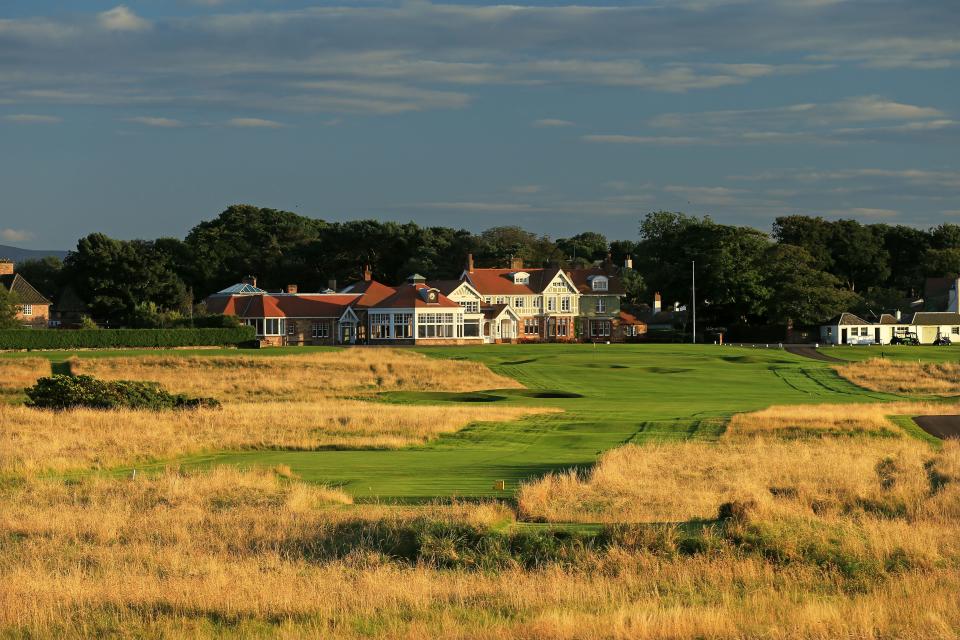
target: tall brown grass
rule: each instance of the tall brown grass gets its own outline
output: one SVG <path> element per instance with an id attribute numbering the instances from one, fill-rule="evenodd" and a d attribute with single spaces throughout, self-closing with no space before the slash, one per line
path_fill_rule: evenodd
<path id="1" fill-rule="evenodd" d="M 547 409 L 477 405 L 412 406 L 349 400 L 325 399 L 309 402 L 225 404 L 222 408 L 187 411 L 148 411 L 126 410 L 105 411 L 82 409 L 57 412 L 0 404 L 0 473 L 14 473 L 95 469 L 210 451 L 277 448 L 307 450 L 326 448 L 397 448 L 424 443 L 446 433 L 454 432 L 473 422 L 508 421 L 551 410 Z"/>
<path id="2" fill-rule="evenodd" d="M 734 415 L 728 424 L 726 436 L 733 437 L 747 435 L 778 435 L 782 436 L 882 434 L 901 435 L 902 431 L 890 421 L 890 416 L 908 416 L 954 414 L 960 413 L 960 404 L 921 402 L 895 402 L 893 403 L 797 405 L 775 405 L 759 411 Z"/>
<path id="3" fill-rule="evenodd" d="M 439 523 L 491 526 L 511 517 L 503 506 L 406 507 L 348 506 L 337 491 L 306 486 L 275 473 L 216 470 L 209 474 L 175 474 L 111 480 L 93 477 L 73 481 L 29 479 L 0 486 L 0 636 L 80 639 L 90 636 L 412 638 L 480 639 L 613 638 L 950 638 L 960 627 L 956 532 L 959 477 L 945 474 L 939 508 L 908 519 L 876 517 L 862 509 L 844 522 L 841 515 L 811 516 L 791 507 L 751 516 L 740 547 L 706 531 L 697 534 L 707 548 L 670 549 L 654 540 L 679 534 L 673 530 L 640 530 L 605 550 L 588 553 L 579 563 L 487 571 L 439 570 L 425 563 L 406 564 L 364 549 L 364 533 L 355 537 L 356 548 L 328 557 L 322 541 L 343 540 L 341 531 L 402 529 L 411 518 L 426 517 Z M 782 540 L 778 558 L 750 551 L 750 535 Z M 877 575 L 860 580 L 860 565 L 875 557 L 885 559 Z M 956 465 L 957 448 L 949 447 L 932 463 Z M 841 557 L 809 555 L 820 543 Z M 836 566 L 848 556 L 852 561 L 846 570 Z M 686 464 L 710 465 L 687 456 Z M 875 470 L 856 468 L 874 478 Z M 703 488 L 695 482 L 686 491 Z"/>
<path id="4" fill-rule="evenodd" d="M 49 361 L 41 358 L 1 358 L 0 363 L 0 402 L 6 400 L 11 401 L 22 397 L 24 388 L 31 386 L 41 377 L 50 375 L 51 369 Z"/>
<path id="5" fill-rule="evenodd" d="M 847 364 L 835 367 L 839 375 L 858 385 L 871 390 L 892 393 L 925 394 L 944 396 L 960 395 L 960 362 L 927 363 L 899 361 L 881 358 L 875 358 L 869 360 Z"/>
<path id="6" fill-rule="evenodd" d="M 418 353 L 385 348 L 357 348 L 340 351 L 278 357 L 239 356 L 233 357 L 156 357 L 75 359 L 71 361 L 74 373 L 91 375 L 105 379 L 128 379 L 156 381 L 171 391 L 214 397 L 226 401 L 258 401 L 299 400 L 349 395 L 362 395 L 385 391 L 449 391 L 453 392 L 522 387 L 515 380 L 494 374 L 483 363 L 431 358 Z"/>

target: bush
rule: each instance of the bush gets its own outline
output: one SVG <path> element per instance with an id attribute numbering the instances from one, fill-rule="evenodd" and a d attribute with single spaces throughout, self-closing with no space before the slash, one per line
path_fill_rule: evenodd
<path id="1" fill-rule="evenodd" d="M 93 330 L 86 329 L 72 330 L 0 330 L 0 349 L 41 349 L 112 348 L 209 346 L 237 345 L 255 339 L 255 331 L 251 326 L 232 328 L 128 329 Z"/>
<path id="2" fill-rule="evenodd" d="M 155 383 L 136 381 L 102 381 L 87 375 L 71 376 L 58 374 L 38 379 L 35 385 L 25 390 L 29 400 L 28 405 L 33 407 L 59 410 L 80 407 L 108 410 L 122 408 L 154 410 L 177 409 L 188 409 L 220 406 L 220 402 L 212 398 L 190 397 L 183 394 L 171 394 Z"/>

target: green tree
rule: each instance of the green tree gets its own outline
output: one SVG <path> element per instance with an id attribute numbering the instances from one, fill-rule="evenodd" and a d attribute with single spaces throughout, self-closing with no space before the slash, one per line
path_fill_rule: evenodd
<path id="1" fill-rule="evenodd" d="M 858 302 L 858 296 L 852 292 L 843 288 L 837 277 L 816 268 L 817 260 L 801 247 L 785 244 L 778 244 L 767 249 L 764 262 L 765 283 L 770 294 L 767 304 L 767 317 L 772 323 L 806 325 L 815 324 L 853 307 Z"/>
<path id="2" fill-rule="evenodd" d="M 834 232 L 833 224 L 821 217 L 815 217 L 799 215 L 776 217 L 773 227 L 772 235 L 778 243 L 796 246 L 804 248 L 814 260 L 814 266 L 818 269 L 829 271 L 834 262 L 830 242 Z"/>
<path id="3" fill-rule="evenodd" d="M 20 328 L 20 323 L 15 319 L 19 309 L 16 295 L 8 290 L 4 286 L 0 285 L 0 330 Z"/>
<path id="4" fill-rule="evenodd" d="M 890 274 L 889 254 L 884 246 L 882 234 L 869 226 L 865 226 L 854 220 L 838 220 L 833 226 L 830 242 L 833 266 L 828 270 L 838 277 L 850 291 L 856 291 L 858 287 L 865 289 L 885 284 Z"/>
<path id="5" fill-rule="evenodd" d="M 577 258 L 585 260 L 588 264 L 596 261 L 605 259 L 609 251 L 609 244 L 606 237 L 602 234 L 594 232 L 584 232 L 569 238 L 556 240 L 557 247 L 568 261 Z"/>
<path id="6" fill-rule="evenodd" d="M 922 259 L 922 271 L 925 276 L 932 277 L 949 277 L 954 278 L 960 276 L 960 248 L 946 248 L 942 249 L 928 249 Z"/>
<path id="7" fill-rule="evenodd" d="M 47 256 L 42 258 L 25 260 L 17 264 L 17 272 L 42 294 L 50 300 L 54 300 L 62 287 L 62 275 L 63 263 L 61 259 L 55 256 Z"/>

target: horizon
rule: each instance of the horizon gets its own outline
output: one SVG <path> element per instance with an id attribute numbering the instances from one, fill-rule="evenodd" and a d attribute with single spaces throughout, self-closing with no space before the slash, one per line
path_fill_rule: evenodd
<path id="1" fill-rule="evenodd" d="M 514 224 L 555 239 L 595 230 L 612 239 L 636 239 L 639 218 L 651 210 L 677 211 L 769 232 L 775 217 L 796 214 L 928 228 L 960 217 L 960 170 L 955 151 L 960 135 L 958 78 L 960 7 L 948 2 L 758 1 L 526 3 L 346 2 L 314 7 L 300 0 L 183 0 L 179 2 L 12 0 L 0 17 L 0 103 L 0 175 L 8 212 L 0 223 L 0 243 L 26 249 L 69 250 L 80 237 L 98 231 L 119 239 L 184 237 L 189 229 L 241 201 L 333 222 L 368 218 L 471 230 Z"/>

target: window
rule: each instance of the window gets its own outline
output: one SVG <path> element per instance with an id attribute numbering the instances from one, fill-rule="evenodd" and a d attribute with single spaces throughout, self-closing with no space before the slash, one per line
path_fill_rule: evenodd
<path id="1" fill-rule="evenodd" d="M 294 322 L 288 322 L 287 325 L 287 334 L 291 336 L 295 335 L 296 329 L 296 323 Z"/>
<path id="2" fill-rule="evenodd" d="M 568 335 L 567 334 L 568 325 L 565 321 L 557 322 L 557 330 L 556 335 L 560 337 L 564 337 Z"/>
<path id="3" fill-rule="evenodd" d="M 248 319 L 245 323 L 256 328 L 256 335 L 260 336 L 275 335 L 283 335 L 286 331 L 286 320 L 283 318 L 271 318 L 259 319 Z"/>
<path id="4" fill-rule="evenodd" d="M 479 301 L 473 300 L 468 301 L 464 301 L 460 302 L 461 308 L 462 306 L 466 313 L 472 313 L 474 314 L 479 313 Z"/>
<path id="5" fill-rule="evenodd" d="M 543 307 L 543 296 L 538 296 L 536 299 L 535 303 L 535 307 L 538 309 L 542 309 Z"/>
<path id="6" fill-rule="evenodd" d="M 537 318 L 526 318 L 524 321 L 524 331 L 525 335 L 537 335 L 539 332 L 539 326 Z"/>
<path id="7" fill-rule="evenodd" d="M 413 338 L 413 314 L 407 313 L 393 314 L 393 325 L 394 329 L 393 336 L 395 338 Z"/>
<path id="8" fill-rule="evenodd" d="M 312 337 L 315 339 L 325 339 L 329 338 L 330 334 L 330 325 L 327 323 L 312 323 Z"/>
<path id="9" fill-rule="evenodd" d="M 492 297 L 490 296 L 486 296 L 484 299 L 485 303 L 487 304 L 491 304 L 492 302 Z"/>
<path id="10" fill-rule="evenodd" d="M 529 284 L 529 274 L 525 272 L 517 272 L 513 274 L 513 280 L 514 284 Z"/>
<path id="11" fill-rule="evenodd" d="M 480 337 L 480 322 L 477 320 L 471 320 L 469 321 L 465 321 L 463 325 L 463 337 Z"/>
<path id="12" fill-rule="evenodd" d="M 22 315 L 27 316 L 32 315 L 32 305 L 30 304 L 23 304 L 22 307 L 21 311 Z"/>
<path id="13" fill-rule="evenodd" d="M 503 296 L 498 296 L 496 299 L 496 304 L 506 304 L 506 298 Z"/>
<path id="14" fill-rule="evenodd" d="M 454 337 L 454 326 L 455 314 L 451 313 L 426 313 L 418 316 L 417 321 L 417 334 L 419 338 L 450 338 Z"/>
<path id="15" fill-rule="evenodd" d="M 561 312 L 570 312 L 571 308 L 571 300 L 570 296 L 563 296 L 561 299 Z"/>
<path id="16" fill-rule="evenodd" d="M 960 335 L 960 327 L 952 327 L 951 332 L 952 335 Z"/>
<path id="17" fill-rule="evenodd" d="M 598 337 L 610 337 L 611 323 L 604 321 L 591 321 L 590 328 L 591 336 Z"/>
<path id="18" fill-rule="evenodd" d="M 520 296 L 518 296 L 514 298 L 513 306 L 516 308 L 523 308 L 524 304 L 524 298 Z"/>
<path id="19" fill-rule="evenodd" d="M 371 339 L 390 339 L 390 330 L 391 318 L 390 314 L 382 313 L 370 314 Z"/>
<path id="20" fill-rule="evenodd" d="M 602 297 L 597 298 L 596 311 L 599 313 L 606 313 L 606 299 Z"/>
<path id="21" fill-rule="evenodd" d="M 869 334 L 869 328 L 867 327 L 861 327 L 860 330 L 860 335 L 863 336 L 868 336 Z"/>
<path id="22" fill-rule="evenodd" d="M 556 311 L 556 298 L 552 297 L 548 298 L 547 299 L 547 310 L 550 311 Z"/>
<path id="23" fill-rule="evenodd" d="M 592 289 L 595 291 L 608 291 L 608 282 L 607 278 L 600 276 L 592 278 L 591 283 Z"/>

